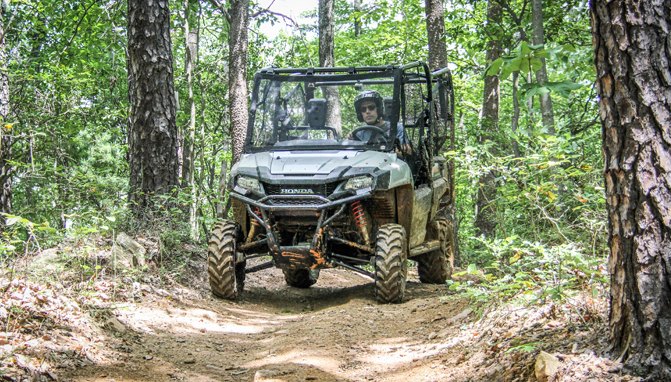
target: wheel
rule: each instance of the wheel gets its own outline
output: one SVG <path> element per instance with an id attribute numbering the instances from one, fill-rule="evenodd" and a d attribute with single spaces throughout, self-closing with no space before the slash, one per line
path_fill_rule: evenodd
<path id="1" fill-rule="evenodd" d="M 375 288 L 374 288 L 376 300 L 381 303 L 400 303 L 403 299 L 406 285 L 407 269 L 407 246 L 405 229 L 401 225 L 395 224 L 384 224 L 377 232 L 374 262 L 375 274 Z"/>
<path id="2" fill-rule="evenodd" d="M 319 270 L 303 269 L 283 269 L 283 271 L 287 285 L 294 287 L 301 288 L 308 288 L 316 283 L 318 279 L 319 275 Z"/>
<path id="3" fill-rule="evenodd" d="M 212 292 L 216 297 L 233 300 L 237 298 L 244 288 L 245 270 L 245 262 L 236 264 L 236 248 L 239 231 L 237 225 L 231 221 L 225 220 L 216 224 L 212 230 L 210 239 L 208 245 L 208 270 L 209 280 Z"/>
<path id="4" fill-rule="evenodd" d="M 447 279 L 451 277 L 453 265 L 453 246 L 451 241 L 451 237 L 452 224 L 446 219 L 439 218 L 434 221 L 432 229 L 429 234 L 431 238 L 439 239 L 440 243 L 440 247 L 433 251 L 417 257 L 419 279 L 422 283 L 439 284 L 445 283 Z"/>

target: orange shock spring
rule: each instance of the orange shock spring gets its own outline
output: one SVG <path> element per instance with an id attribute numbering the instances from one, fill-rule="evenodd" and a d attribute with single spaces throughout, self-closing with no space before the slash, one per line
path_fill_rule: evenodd
<path id="1" fill-rule="evenodd" d="M 361 201 L 356 201 L 351 204 L 353 218 L 354 218 L 355 223 L 359 228 L 367 226 L 367 222 L 363 205 L 362 205 Z"/>
<path id="2" fill-rule="evenodd" d="M 366 246 L 370 246 L 370 235 L 368 231 L 367 221 L 364 207 L 360 201 L 356 201 L 351 204 L 352 215 L 363 240 Z"/>
<path id="3" fill-rule="evenodd" d="M 246 240 L 247 243 L 252 242 L 253 239 L 260 224 L 254 217 L 250 216 L 249 217 L 250 221 L 251 220 L 250 224 L 250 228 Z M 258 207 L 254 207 L 254 213 L 258 216 L 262 215 L 261 214 L 260 210 Z"/>
<path id="4" fill-rule="evenodd" d="M 251 220 L 251 224 L 257 226 L 257 228 L 260 224 L 256 219 L 250 216 Z M 253 207 L 254 212 L 257 216 L 261 216 L 261 212 L 259 208 L 257 207 Z"/>

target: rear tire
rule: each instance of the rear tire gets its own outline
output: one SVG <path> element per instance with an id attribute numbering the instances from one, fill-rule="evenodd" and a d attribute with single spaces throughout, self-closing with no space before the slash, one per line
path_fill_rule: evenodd
<path id="1" fill-rule="evenodd" d="M 303 269 L 283 269 L 283 271 L 286 283 L 290 286 L 300 288 L 308 288 L 316 283 L 318 279 L 319 275 L 319 270 Z"/>
<path id="2" fill-rule="evenodd" d="M 453 265 L 453 246 L 451 241 L 451 237 L 452 224 L 446 219 L 439 218 L 434 221 L 430 237 L 440 241 L 440 247 L 433 251 L 417 257 L 419 279 L 422 283 L 437 284 L 443 284 L 451 277 Z"/>
<path id="3" fill-rule="evenodd" d="M 239 229 L 233 221 L 225 220 L 216 224 L 212 230 L 210 239 L 208 245 L 208 269 L 209 281 L 213 295 L 217 297 L 232 300 L 236 299 L 242 291 L 244 287 L 245 271 L 245 261 L 236 265 L 236 249 Z"/>
<path id="4" fill-rule="evenodd" d="M 407 273 L 407 245 L 405 229 L 401 225 L 395 224 L 384 224 L 377 232 L 375 256 L 374 260 L 375 274 L 375 297 L 378 302 L 383 303 L 398 303 L 402 302 L 405 292 Z"/>

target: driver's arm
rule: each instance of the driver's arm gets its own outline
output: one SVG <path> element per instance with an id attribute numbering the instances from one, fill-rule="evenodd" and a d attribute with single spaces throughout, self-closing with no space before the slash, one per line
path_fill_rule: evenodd
<path id="1" fill-rule="evenodd" d="M 399 122 L 397 125 L 397 138 L 399 142 L 401 149 L 402 154 L 405 155 L 411 155 L 412 153 L 412 149 L 409 141 L 405 132 L 405 129 L 402 123 Z"/>

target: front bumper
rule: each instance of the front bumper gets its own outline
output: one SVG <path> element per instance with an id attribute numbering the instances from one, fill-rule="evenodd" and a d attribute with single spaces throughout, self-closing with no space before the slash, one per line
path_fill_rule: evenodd
<path id="1" fill-rule="evenodd" d="M 241 248 L 257 248 L 267 246 L 269 254 L 273 257 L 276 266 L 284 268 L 307 268 L 314 269 L 332 266 L 331 259 L 326 256 L 325 250 L 329 239 L 325 233 L 330 224 L 337 218 L 344 215 L 348 204 L 370 198 L 373 192 L 369 189 L 353 195 L 334 200 L 318 195 L 272 195 L 256 200 L 232 191 L 230 196 L 244 204 L 248 215 L 256 222 L 264 228 L 266 235 L 264 239 L 245 243 Z M 282 246 L 276 234 L 270 225 L 272 224 L 269 213 L 286 212 L 292 213 L 309 212 L 317 215 L 316 226 L 312 239 L 307 245 L 289 246 Z M 372 253 L 373 249 L 360 244 L 339 238 L 332 238 L 335 243 L 347 245 L 354 249 L 365 252 Z"/>

